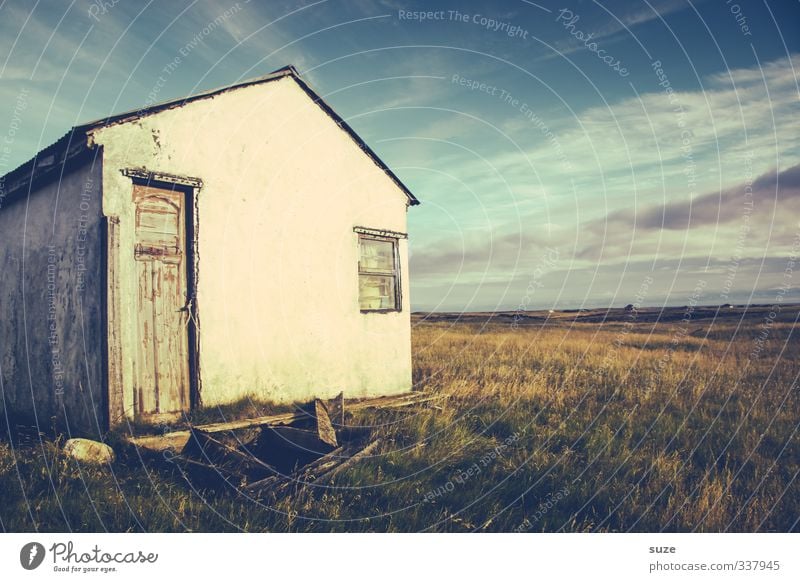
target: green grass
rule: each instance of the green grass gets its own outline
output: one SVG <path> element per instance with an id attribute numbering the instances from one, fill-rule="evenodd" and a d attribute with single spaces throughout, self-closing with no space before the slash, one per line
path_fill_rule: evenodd
<path id="1" fill-rule="evenodd" d="M 507 325 L 417 321 L 413 335 L 415 383 L 421 388 L 446 394 L 436 407 L 360 412 L 350 422 L 369 426 L 384 439 L 378 456 L 355 467 L 328 487 L 261 503 L 233 492 L 192 491 L 175 466 L 161 459 L 144 459 L 117 441 L 118 461 L 110 468 L 83 468 L 59 453 L 60 441 L 46 441 L 14 449 L 5 441 L 0 442 L 0 518 L 5 531 L 549 531 L 788 531 L 800 529 L 800 439 L 797 412 L 800 408 L 797 314 L 786 310 L 772 326 L 761 352 L 753 352 L 761 319 L 751 319 L 738 330 L 735 322 L 691 322 L 688 335 L 679 324 L 638 324 L 627 334 L 619 323 L 536 325 L 512 329 Z M 227 417 L 254 412 L 240 404 L 225 411 Z M 212 411 L 196 417 L 218 421 Z"/>

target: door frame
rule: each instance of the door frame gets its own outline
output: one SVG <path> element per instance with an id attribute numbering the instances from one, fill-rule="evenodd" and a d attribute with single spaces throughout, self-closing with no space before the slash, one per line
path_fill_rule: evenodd
<path id="1" fill-rule="evenodd" d="M 182 193 L 184 204 L 186 295 L 191 301 L 187 330 L 189 390 L 189 412 L 201 406 L 200 341 L 200 312 L 197 295 L 199 267 L 198 246 L 199 217 L 198 212 L 198 196 L 203 184 L 201 179 L 133 168 L 124 168 L 120 173 L 130 178 L 130 189 L 129 204 L 134 205 L 133 191 L 135 186 L 148 186 Z M 106 217 L 104 223 L 104 233 L 106 253 L 105 259 L 106 291 L 105 328 L 107 364 L 107 413 L 106 426 L 111 429 L 128 420 L 141 420 L 134 412 L 132 418 L 126 414 L 125 394 L 131 394 L 123 390 L 123 355 L 130 346 L 123 346 L 120 327 L 121 317 L 120 293 L 122 289 L 117 268 L 122 255 L 119 217 Z M 127 383 L 132 391 L 133 377 Z"/>

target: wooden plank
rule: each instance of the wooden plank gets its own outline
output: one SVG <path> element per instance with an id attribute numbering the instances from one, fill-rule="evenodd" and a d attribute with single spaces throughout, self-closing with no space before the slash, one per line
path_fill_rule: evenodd
<path id="1" fill-rule="evenodd" d="M 291 413 L 285 413 L 258 417 L 225 422 L 204 424 L 196 427 L 207 432 L 212 432 L 241 429 L 254 426 L 274 424 L 287 424 L 308 416 L 304 413 L 289 412 Z"/>
<path id="2" fill-rule="evenodd" d="M 106 315 L 107 327 L 107 374 L 109 417 L 109 427 L 114 428 L 120 425 L 125 419 L 125 408 L 123 388 L 122 368 L 123 364 L 121 346 L 121 304 L 119 274 L 120 253 L 119 248 L 120 237 L 119 232 L 120 219 L 116 216 L 108 216 L 106 223 L 107 291 Z"/>
<path id="3" fill-rule="evenodd" d="M 308 418 L 308 414 L 304 412 L 290 412 L 220 423 L 211 423 L 197 426 L 196 428 L 208 432 L 228 431 L 260 426 L 281 425 Z M 417 392 L 410 395 L 382 397 L 352 401 L 346 401 L 348 410 L 355 411 L 373 408 L 392 408 L 408 406 L 446 398 L 445 394 L 430 395 L 429 393 Z M 128 437 L 128 442 L 158 452 L 169 450 L 180 450 L 188 440 L 190 434 L 188 430 L 181 430 L 155 436 Z"/>
<path id="4" fill-rule="evenodd" d="M 288 488 L 292 483 L 306 483 L 315 473 L 326 472 L 338 464 L 342 462 L 342 456 L 345 452 L 345 447 L 338 447 L 338 448 L 304 467 L 302 473 L 296 477 L 273 475 L 250 484 L 244 488 L 245 491 L 258 494 L 263 494 L 269 490 L 273 490 L 277 493 L 281 492 Z"/>
<path id="5" fill-rule="evenodd" d="M 344 416 L 345 408 L 344 393 L 340 392 L 337 396 L 332 399 L 328 400 L 326 405 L 332 425 L 340 427 L 344 426 Z"/>
<path id="6" fill-rule="evenodd" d="M 182 262 L 176 265 L 154 260 L 154 265 L 159 264 L 160 288 L 157 318 L 161 323 L 157 339 L 159 374 L 159 412 L 179 411 L 188 409 L 188 344 L 184 313 L 179 311 L 182 307 L 185 285 L 183 281 L 185 277 L 181 268 Z"/>
<path id="7" fill-rule="evenodd" d="M 418 392 L 413 395 L 399 396 L 381 397 L 353 402 L 352 404 L 348 403 L 347 410 L 361 410 L 373 408 L 396 408 L 414 405 L 445 398 L 447 394 L 441 394 L 422 396 L 426 393 Z"/>
<path id="8" fill-rule="evenodd" d="M 190 431 L 186 430 L 167 433 L 162 435 L 158 435 L 134 437 L 128 437 L 127 441 L 134 445 L 151 451 L 160 453 L 167 451 L 179 452 L 184 448 L 190 437 Z"/>
<path id="9" fill-rule="evenodd" d="M 262 495 L 282 481 L 280 476 L 273 475 L 254 482 L 242 488 L 242 490 L 255 495 Z"/>
<path id="10" fill-rule="evenodd" d="M 328 411 L 324 403 L 319 399 L 315 399 L 314 404 L 314 410 L 316 422 L 316 431 L 319 439 L 333 448 L 338 447 L 337 436 L 329 416 Z"/>
<path id="11" fill-rule="evenodd" d="M 144 417 L 149 415 L 180 412 L 189 409 L 188 333 L 183 308 L 186 301 L 185 234 L 185 200 L 182 192 L 159 188 L 134 185 L 134 199 L 136 206 L 135 239 L 135 256 L 139 279 L 137 314 L 139 332 L 136 386 L 139 397 L 137 414 Z"/>
<path id="12" fill-rule="evenodd" d="M 351 467 L 360 461 L 369 457 L 378 447 L 382 443 L 382 438 L 377 438 L 367 446 L 326 473 L 319 476 L 314 482 L 315 485 L 325 484 L 335 477 Z"/>
<path id="13" fill-rule="evenodd" d="M 303 475 L 310 478 L 311 475 L 320 474 L 329 470 L 349 458 L 345 446 L 341 446 L 305 467 L 303 471 Z"/>
<path id="14" fill-rule="evenodd" d="M 380 397 L 346 401 L 346 407 L 348 411 L 355 411 L 373 408 L 392 408 L 403 407 L 440 399 L 447 395 L 441 394 L 432 395 L 422 392 L 417 392 L 405 395 Z M 197 427 L 207 432 L 212 432 L 224 430 L 231 430 L 260 425 L 279 424 L 287 424 L 308 418 L 308 414 L 304 412 L 290 412 L 281 414 L 258 417 L 227 422 L 201 425 Z"/>
<path id="15" fill-rule="evenodd" d="M 155 294 L 153 282 L 153 269 L 150 261 L 135 261 L 138 272 L 138 294 L 137 317 L 138 335 L 136 369 L 136 385 L 138 390 L 137 415 L 157 412 L 156 389 L 157 391 L 155 352 L 154 345 L 155 339 L 153 334 Z"/>

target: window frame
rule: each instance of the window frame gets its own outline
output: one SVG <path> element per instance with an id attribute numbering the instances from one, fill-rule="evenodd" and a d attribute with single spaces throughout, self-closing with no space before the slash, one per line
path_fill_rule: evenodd
<path id="1" fill-rule="evenodd" d="M 375 313 L 389 313 L 402 312 L 403 299 L 402 295 L 401 274 L 399 250 L 399 236 L 387 236 L 382 233 L 390 231 L 381 231 L 381 235 L 376 232 L 364 232 L 368 229 L 360 229 L 355 230 L 357 235 L 358 263 L 357 273 L 358 279 L 358 297 L 359 309 L 362 314 Z M 395 306 L 390 308 L 382 308 L 366 309 L 361 307 L 361 299 L 360 282 L 362 276 L 392 276 L 394 279 L 394 286 Z M 383 242 L 388 242 L 392 244 L 392 257 L 393 263 L 392 274 L 390 275 L 385 272 L 366 269 L 363 269 L 361 263 L 361 248 L 362 240 L 371 240 Z"/>

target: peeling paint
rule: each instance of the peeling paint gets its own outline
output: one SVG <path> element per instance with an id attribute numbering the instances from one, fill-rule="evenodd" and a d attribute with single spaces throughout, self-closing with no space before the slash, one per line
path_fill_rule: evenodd
<path id="1" fill-rule="evenodd" d="M 161 148 L 161 144 L 159 138 L 159 130 L 155 128 L 151 130 L 151 135 L 153 142 L 155 145 L 156 149 L 160 149 Z"/>

